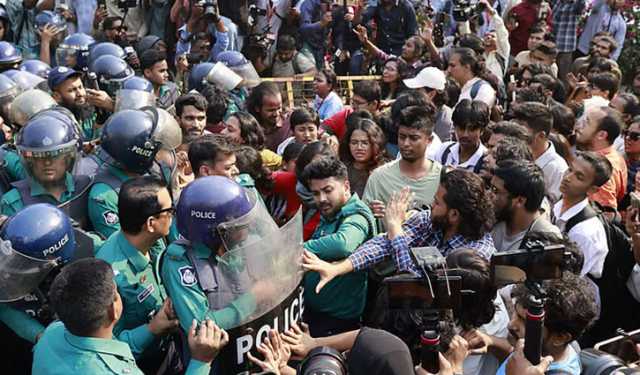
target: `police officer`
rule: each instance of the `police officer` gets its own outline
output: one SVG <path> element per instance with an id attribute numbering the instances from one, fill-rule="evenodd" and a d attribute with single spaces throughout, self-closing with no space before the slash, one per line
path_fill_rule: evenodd
<path id="1" fill-rule="evenodd" d="M 73 120 L 65 115 L 54 110 L 49 110 L 39 114 L 33 118 L 22 128 L 17 137 L 16 146 L 28 174 L 27 178 L 12 183 L 13 189 L 3 195 L 0 201 L 0 210 L 2 214 L 10 216 L 22 209 L 24 206 L 36 203 L 48 203 L 58 206 L 71 202 L 63 207 L 67 213 L 87 229 L 88 223 L 86 205 L 91 179 L 85 176 L 73 176 L 72 172 L 77 156 L 80 144 L 79 137 L 74 127 Z"/>
<path id="2" fill-rule="evenodd" d="M 10 111 L 10 119 L 12 124 L 18 129 L 26 125 L 29 119 L 38 113 L 57 106 L 57 102 L 53 99 L 51 95 L 44 91 L 39 89 L 32 89 L 20 93 L 13 101 Z"/>
<path id="3" fill-rule="evenodd" d="M 31 73 L 46 79 L 48 78 L 48 75 L 51 69 L 50 65 L 40 60 L 34 59 L 27 59 L 21 63 L 19 69 L 23 71 L 27 71 Z"/>
<path id="4" fill-rule="evenodd" d="M 53 319 L 53 315 L 48 306 L 47 295 L 50 282 L 49 276 L 53 275 L 57 269 L 73 259 L 75 255 L 76 242 L 71 222 L 63 212 L 50 204 L 35 204 L 24 209 L 6 221 L 0 231 L 0 249 L 0 280 L 0 321 L 17 336 L 7 337 L 8 332 L 2 330 L 3 346 L 14 353 L 15 357 L 7 357 L 13 360 L 28 357 L 31 344 L 35 343 L 46 327 Z"/>
<path id="5" fill-rule="evenodd" d="M 112 265 L 119 294 L 122 298 L 123 310 L 122 316 L 112 331 L 118 337 L 125 329 L 131 332 L 120 339 L 130 342 L 133 349 L 136 342 L 146 342 L 153 335 L 158 336 L 161 332 L 153 332 L 151 324 L 147 325 L 148 317 L 156 311 L 167 311 L 166 315 L 173 318 L 174 314 L 164 288 L 156 272 L 161 253 L 158 249 L 153 247 L 156 242 L 169 234 L 174 212 L 172 200 L 168 190 L 162 181 L 151 176 L 144 176 L 131 179 L 123 183 L 118 196 L 118 207 L 121 229 L 114 233 L 103 245 L 96 256 Z M 147 373 L 155 373 L 161 361 L 159 345 L 154 345 L 146 351 L 138 363 Z M 171 328 L 176 328 L 179 323 L 175 319 Z"/>
<path id="6" fill-rule="evenodd" d="M 16 48 L 13 44 L 5 41 L 0 41 L 0 73 L 9 69 L 17 69 L 22 61 L 22 56 L 20 52 Z"/>
<path id="7" fill-rule="evenodd" d="M 64 268 L 61 273 L 54 281 L 51 288 L 52 305 L 60 321 L 52 324 L 47 328 L 35 349 L 33 375 L 104 374 L 123 374 L 142 375 L 143 373 L 136 365 L 132 351 L 127 344 L 113 338 L 113 329 L 123 314 L 121 297 L 113 284 L 117 276 L 108 263 L 102 260 L 89 258 L 75 262 Z M 197 330 L 195 321 L 188 332 L 188 344 L 192 357 L 186 372 L 189 375 L 203 375 L 209 373 L 211 363 L 219 351 L 228 341 L 228 335 L 209 320 L 201 323 Z"/>
<path id="8" fill-rule="evenodd" d="M 57 65 L 64 66 L 79 71 L 87 71 L 89 64 L 89 59 L 90 49 L 95 43 L 94 38 L 83 33 L 75 33 L 66 37 L 56 49 L 56 57 Z"/>
<path id="9" fill-rule="evenodd" d="M 9 187 L 7 183 L 21 179 L 26 178 L 26 173 L 20 161 L 20 158 L 13 144 L 13 140 L 8 140 L 0 148 L 0 154 L 1 172 L 0 191 L 3 193 L 8 191 Z M 10 113 L 11 104 L 20 93 L 19 87 L 10 79 L 4 75 L 0 74 L 0 113 L 3 123 L 15 130 L 15 126 L 12 123 Z"/>
<path id="10" fill-rule="evenodd" d="M 148 106 L 154 106 L 156 101 L 153 85 L 145 78 L 134 76 L 124 81 L 120 90 L 118 91 L 115 102 L 115 112 L 126 109 L 139 109 Z"/>
<path id="11" fill-rule="evenodd" d="M 181 131 L 175 119 L 165 111 L 151 107 L 147 107 L 142 110 L 125 110 L 118 112 L 111 116 L 104 126 L 101 139 L 101 147 L 109 157 L 110 161 L 102 165 L 97 174 L 89 195 L 89 217 L 94 229 L 107 238 L 120 229 L 118 211 L 118 192 L 123 182 L 131 178 L 146 174 L 154 167 L 159 168 L 155 157 L 161 153 L 174 150 L 181 142 Z"/>
<path id="12" fill-rule="evenodd" d="M 223 329 L 237 326 L 251 315 L 259 302 L 273 297 L 274 287 L 270 281 L 261 281 L 252 285 L 244 259 L 223 256 L 229 251 L 236 248 L 253 233 L 277 230 L 277 226 L 257 199 L 235 182 L 225 177 L 217 176 L 209 176 L 195 180 L 182 191 L 177 208 L 177 228 L 183 238 L 176 241 L 169 246 L 161 266 L 161 276 L 180 322 L 182 329 L 187 332 L 193 319 L 200 321 L 206 318 L 212 319 Z M 236 226 L 236 220 L 249 217 L 253 219 Z"/>

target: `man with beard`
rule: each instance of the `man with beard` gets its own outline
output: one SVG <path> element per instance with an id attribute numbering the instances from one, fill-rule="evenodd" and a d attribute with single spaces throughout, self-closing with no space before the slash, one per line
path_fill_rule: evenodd
<path id="1" fill-rule="evenodd" d="M 590 107 L 577 122 L 575 128 L 577 149 L 588 151 L 592 151 L 607 158 L 612 166 L 612 172 L 608 181 L 595 191 L 589 192 L 589 200 L 596 202 L 608 211 L 617 210 L 618 202 L 622 200 L 625 194 L 628 179 L 626 161 L 615 149 L 613 143 L 624 127 L 620 114 L 614 109 L 607 107 Z"/>
<path id="2" fill-rule="evenodd" d="M 434 119 L 435 109 L 431 106 L 410 106 L 400 111 L 398 118 L 398 142 L 401 158 L 390 162 L 374 170 L 367 182 L 363 194 L 363 200 L 368 203 L 376 217 L 380 218 L 384 216 L 385 206 L 394 193 L 408 186 L 413 195 L 413 208 L 420 209 L 428 208 L 432 203 L 439 183 L 442 167 L 440 163 L 430 160 L 424 156 L 427 149 L 433 138 Z"/>
<path id="3" fill-rule="evenodd" d="M 542 170 L 534 164 L 528 161 L 518 160 L 506 160 L 498 163 L 491 181 L 491 189 L 494 195 L 494 209 L 497 222 L 492 231 L 492 236 L 497 251 L 506 251 L 519 249 L 529 232 L 552 232 L 561 237 L 561 231 L 540 214 L 540 207 L 544 197 L 545 187 Z"/>
<path id="4" fill-rule="evenodd" d="M 192 92 L 181 96 L 176 100 L 175 105 L 176 117 L 182 131 L 183 139 L 193 139 L 204 134 L 207 121 L 207 117 L 206 113 L 207 107 L 207 101 L 202 95 L 196 92 Z"/>
<path id="5" fill-rule="evenodd" d="M 336 158 L 328 157 L 313 161 L 304 168 L 303 178 L 308 185 L 321 216 L 320 222 L 310 239 L 304 243 L 305 249 L 326 261 L 342 260 L 353 253 L 360 245 L 375 234 L 375 219 L 371 211 L 357 195 L 351 193 L 346 166 Z M 361 316 L 364 310 L 367 292 L 367 272 L 357 272 L 336 278 L 329 287 L 318 293 L 314 291 L 320 276 L 312 272 L 305 275 L 305 315 L 304 320 L 309 324 L 312 337 L 323 337 L 345 332 L 359 328 Z"/>
<path id="6" fill-rule="evenodd" d="M 591 62 L 596 58 L 601 57 L 610 59 L 612 55 L 618 46 L 616 41 L 609 35 L 605 33 L 605 35 L 600 35 L 596 34 L 591 42 L 589 53 L 588 55 L 575 59 L 571 67 L 571 71 L 574 76 L 586 69 Z"/>
<path id="7" fill-rule="evenodd" d="M 76 71 L 70 68 L 59 66 L 50 71 L 48 79 L 48 85 L 52 92 L 52 97 L 61 106 L 66 108 L 72 112 L 80 124 L 83 141 L 86 142 L 99 138 L 100 134 L 100 129 L 97 125 L 97 116 L 94 107 L 89 104 L 87 93 L 82 81 L 82 73 Z"/>
<path id="8" fill-rule="evenodd" d="M 386 207 L 384 219 L 387 232 L 368 241 L 345 260 L 338 263 L 329 263 L 321 260 L 313 254 L 307 251 L 303 258 L 303 266 L 306 270 L 319 272 L 320 280 L 316 288 L 316 292 L 334 278 L 344 274 L 369 268 L 386 258 L 392 257 L 399 272 L 408 271 L 418 276 L 423 272 L 415 265 L 410 255 L 410 248 L 434 246 L 438 248 L 444 257 L 461 249 L 471 249 L 488 261 L 495 251 L 490 231 L 494 221 L 493 205 L 491 201 L 491 196 L 485 189 L 481 178 L 474 173 L 457 169 L 444 174 L 430 209 L 418 212 L 409 218 L 407 211 L 412 197 L 407 187 L 392 197 Z"/>
<path id="9" fill-rule="evenodd" d="M 486 149 L 481 143 L 480 136 L 483 130 L 488 126 L 490 118 L 490 108 L 486 103 L 479 100 L 462 99 L 456 106 L 453 112 L 452 119 L 457 142 L 453 141 L 443 143 L 436 156 L 436 160 L 440 161 L 442 165 L 465 169 L 478 173 L 482 167 L 483 159 Z"/>
<path id="10" fill-rule="evenodd" d="M 282 98 L 279 87 L 275 83 L 266 81 L 261 83 L 252 90 L 246 101 L 246 107 L 248 112 L 253 115 L 263 129 L 265 134 L 265 146 L 272 151 L 276 152 L 278 146 L 286 139 L 290 136 L 290 124 L 288 120 L 283 117 Z"/>
<path id="11" fill-rule="evenodd" d="M 578 41 L 578 51 L 584 54 L 588 54 L 591 40 L 595 37 L 598 32 L 605 31 L 615 40 L 616 46 L 609 57 L 616 61 L 620 55 L 625 39 L 627 24 L 621 11 L 625 6 L 626 0 L 601 0 L 595 2 Z"/>

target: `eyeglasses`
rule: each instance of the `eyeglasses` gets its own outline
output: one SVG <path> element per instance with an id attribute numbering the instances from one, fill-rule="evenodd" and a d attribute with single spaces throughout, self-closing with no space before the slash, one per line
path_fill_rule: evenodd
<path id="1" fill-rule="evenodd" d="M 640 132 L 633 132 L 626 130 L 624 132 L 623 130 L 623 135 L 625 138 L 629 138 L 632 141 L 638 141 L 640 138 Z"/>
<path id="2" fill-rule="evenodd" d="M 151 216 L 157 217 L 163 213 L 167 213 L 171 216 L 175 215 L 176 210 L 175 206 L 172 205 L 172 206 L 168 208 L 162 209 L 150 215 Z"/>

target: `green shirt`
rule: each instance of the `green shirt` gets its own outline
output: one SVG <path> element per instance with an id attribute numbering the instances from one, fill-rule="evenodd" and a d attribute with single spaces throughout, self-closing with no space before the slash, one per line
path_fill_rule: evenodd
<path id="1" fill-rule="evenodd" d="M 46 330 L 34 349 L 34 358 L 32 370 L 33 375 L 51 375 L 90 374 L 94 375 L 109 374 L 119 374 L 142 375 L 143 373 L 136 365 L 132 352 L 128 345 L 124 342 L 113 339 L 107 339 L 77 336 L 69 332 L 62 322 L 54 322 Z M 186 374 L 191 375 L 204 375 L 209 373 L 210 369 L 209 364 L 191 359 Z"/>
<path id="2" fill-rule="evenodd" d="M 52 204 L 58 205 L 68 201 L 74 197 L 75 187 L 73 177 L 68 171 L 65 175 L 65 190 L 59 200 L 52 195 L 39 183 L 34 179 L 29 179 L 30 192 L 32 197 L 41 196 L 45 196 L 50 199 Z M 2 196 L 0 199 L 0 211 L 3 215 L 12 216 L 23 208 L 24 204 L 19 192 L 15 187 Z"/>
<path id="3" fill-rule="evenodd" d="M 20 157 L 16 150 L 7 148 L 3 148 L 4 152 L 3 166 L 13 181 L 21 180 L 27 177 L 27 174 Z"/>
<path id="4" fill-rule="evenodd" d="M 97 114 L 94 110 L 91 115 L 86 118 L 82 120 L 80 124 L 83 138 L 83 141 L 87 142 L 92 140 L 99 139 L 101 134 L 101 128 L 96 127 L 97 118 Z"/>
<path id="5" fill-rule="evenodd" d="M 337 214 L 330 218 L 322 216 L 319 223 L 310 240 L 305 242 L 304 248 L 326 261 L 331 262 L 338 261 L 346 258 L 350 255 L 363 243 L 375 234 L 375 220 L 369 207 L 354 193 Z M 305 305 L 314 312 L 320 312 L 339 319 L 356 319 L 360 317 L 364 309 L 366 301 L 367 279 L 367 272 L 359 271 L 337 277 L 331 281 L 317 294 L 315 290 L 320 278 L 317 272 L 307 272 L 304 277 Z"/>
<path id="6" fill-rule="evenodd" d="M 108 185 L 104 183 L 98 182 L 93 185 L 89 193 L 89 206 L 88 208 L 89 218 L 95 230 L 100 233 L 103 237 L 107 238 L 120 229 L 118 213 L 118 192 Z M 128 181 L 131 177 L 127 176 L 122 170 L 109 165 L 108 171 L 122 182 Z"/>
<path id="7" fill-rule="evenodd" d="M 0 321 L 2 322 L 20 337 L 32 343 L 35 343 L 37 335 L 43 332 L 45 328 L 39 321 L 24 311 L 14 308 L 7 304 L 0 304 Z"/>
<path id="8" fill-rule="evenodd" d="M 121 231 L 117 231 L 106 241 L 98 252 L 96 258 L 102 259 L 111 264 L 115 277 L 116 284 L 123 303 L 123 311 L 122 315 L 114 328 L 114 333 L 120 340 L 128 343 L 134 353 L 141 353 L 146 346 L 156 338 L 149 332 L 147 324 L 151 313 L 160 309 L 166 297 L 166 293 L 162 284 L 156 277 L 156 272 L 161 252 L 151 248 L 149 260 L 132 246 Z"/>
<path id="9" fill-rule="evenodd" d="M 209 309 L 209 303 L 206 295 L 195 278 L 195 271 L 186 255 L 186 250 L 183 246 L 173 243 L 168 248 L 161 267 L 161 277 L 168 294 L 171 298 L 174 309 L 179 319 L 182 329 L 187 333 L 194 319 L 200 322 L 208 318 L 216 322 L 221 328 L 226 329 L 237 326 L 241 321 L 255 311 L 256 305 L 255 297 L 250 293 L 245 293 L 220 310 L 213 311 Z M 196 257 L 206 260 L 211 254 L 211 250 L 202 245 L 196 244 L 193 249 Z M 222 261 L 220 257 L 215 257 L 218 262 Z"/>

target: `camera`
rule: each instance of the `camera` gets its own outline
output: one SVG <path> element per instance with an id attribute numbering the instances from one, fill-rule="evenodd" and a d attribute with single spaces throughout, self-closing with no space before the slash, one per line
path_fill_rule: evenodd
<path id="1" fill-rule="evenodd" d="M 251 61 L 254 61 L 260 58 L 266 58 L 269 50 L 275 42 L 275 40 L 272 36 L 272 34 L 250 34 L 248 42 L 243 49 L 242 53 Z"/>
<path id="2" fill-rule="evenodd" d="M 201 6 L 204 10 L 203 17 L 209 19 L 213 22 L 218 22 L 219 20 L 218 7 L 217 0 L 200 0 L 197 2 L 197 6 Z"/>
<path id="3" fill-rule="evenodd" d="M 474 13 L 474 8 L 471 4 L 471 0 L 454 0 L 454 5 L 452 10 L 452 14 L 453 18 L 456 22 L 466 22 L 471 18 Z"/>
<path id="4" fill-rule="evenodd" d="M 248 18 L 247 22 L 250 27 L 252 27 L 256 25 L 259 17 L 265 17 L 267 13 L 266 9 L 259 8 L 256 4 L 251 4 L 248 8 Z"/>
<path id="5" fill-rule="evenodd" d="M 137 7 L 138 3 L 138 1 L 136 0 L 118 0 L 117 4 L 118 8 L 124 11 L 128 9 Z"/>

